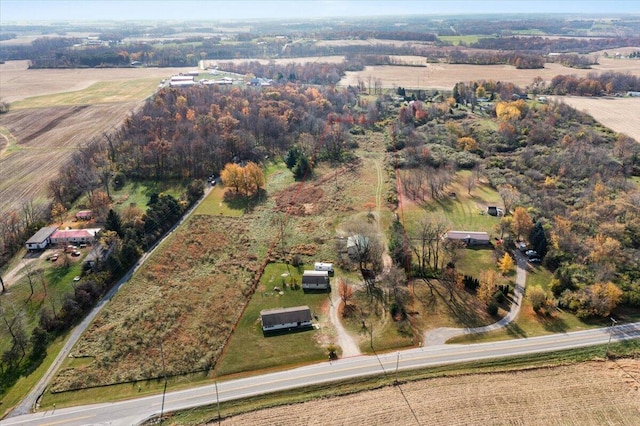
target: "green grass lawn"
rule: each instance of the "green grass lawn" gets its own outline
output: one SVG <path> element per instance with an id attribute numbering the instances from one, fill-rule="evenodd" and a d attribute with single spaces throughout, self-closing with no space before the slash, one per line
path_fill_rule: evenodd
<path id="1" fill-rule="evenodd" d="M 266 268 L 257 290 L 249 302 L 239 322 L 223 356 L 216 369 L 217 376 L 280 367 L 323 360 L 327 358 L 327 349 L 317 342 L 323 331 L 315 329 L 297 332 L 265 336 L 262 331 L 260 320 L 260 310 L 305 305 L 310 307 L 312 314 L 318 316 L 323 321 L 323 306 L 329 303 L 330 294 L 324 293 L 304 293 L 301 289 L 295 290 L 289 287 L 284 288 L 284 283 L 290 282 L 290 278 L 281 276 L 288 273 L 285 264 L 269 264 Z M 289 265 L 290 276 L 299 283 L 301 279 L 301 272 Z M 279 287 L 282 293 L 274 291 L 274 287 Z"/>
<path id="2" fill-rule="evenodd" d="M 219 184 L 213 187 L 211 191 L 195 210 L 193 214 L 199 214 L 216 216 L 220 215 L 224 216 L 241 217 L 245 210 L 245 206 L 233 205 L 224 201 L 224 195 L 227 188 Z"/>

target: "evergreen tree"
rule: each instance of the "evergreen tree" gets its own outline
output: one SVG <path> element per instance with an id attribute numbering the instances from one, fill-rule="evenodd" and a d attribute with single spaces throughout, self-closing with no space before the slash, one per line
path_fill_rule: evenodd
<path id="1" fill-rule="evenodd" d="M 544 229 L 542 224 L 539 220 L 535 225 L 531 231 L 529 238 L 532 247 L 541 257 L 545 256 L 548 250 L 548 243 Z"/>
<path id="2" fill-rule="evenodd" d="M 121 219 L 118 213 L 111 209 L 110 209 L 107 216 L 105 223 L 105 229 L 116 232 L 119 237 L 123 237 L 124 233 L 123 232 Z"/>

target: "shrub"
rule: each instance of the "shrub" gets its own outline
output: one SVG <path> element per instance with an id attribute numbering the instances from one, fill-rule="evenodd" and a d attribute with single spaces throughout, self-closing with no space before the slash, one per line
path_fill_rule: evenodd
<path id="1" fill-rule="evenodd" d="M 491 301 L 487 306 L 487 313 L 488 313 L 492 316 L 496 316 L 498 312 L 498 305 L 495 301 Z"/>

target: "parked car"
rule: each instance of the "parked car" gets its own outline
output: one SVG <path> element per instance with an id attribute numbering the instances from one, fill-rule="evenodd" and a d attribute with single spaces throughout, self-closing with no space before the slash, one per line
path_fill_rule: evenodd
<path id="1" fill-rule="evenodd" d="M 538 253 L 534 250 L 528 250 L 524 253 L 530 258 L 537 258 L 539 257 Z"/>
<path id="2" fill-rule="evenodd" d="M 57 260 L 59 256 L 56 252 L 55 254 L 50 257 L 50 260 L 53 262 L 57 261 Z"/>
<path id="3" fill-rule="evenodd" d="M 524 242 L 519 242 L 518 245 L 518 249 L 523 252 L 527 250 L 527 244 Z"/>
<path id="4" fill-rule="evenodd" d="M 81 255 L 81 252 L 77 250 L 75 250 L 70 254 L 75 257 L 76 257 Z"/>

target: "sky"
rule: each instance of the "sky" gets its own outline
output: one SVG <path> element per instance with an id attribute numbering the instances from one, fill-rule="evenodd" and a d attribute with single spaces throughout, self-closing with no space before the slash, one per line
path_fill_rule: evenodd
<path id="1" fill-rule="evenodd" d="M 262 0 L 185 0 L 181 1 L 175 0 L 0 0 L 0 22 L 15 22 L 93 20 L 232 20 L 255 19 L 349 17 L 395 15 L 422 15 L 508 13 L 563 13 L 640 14 L 640 0 L 536 0 L 385 0 Z"/>

